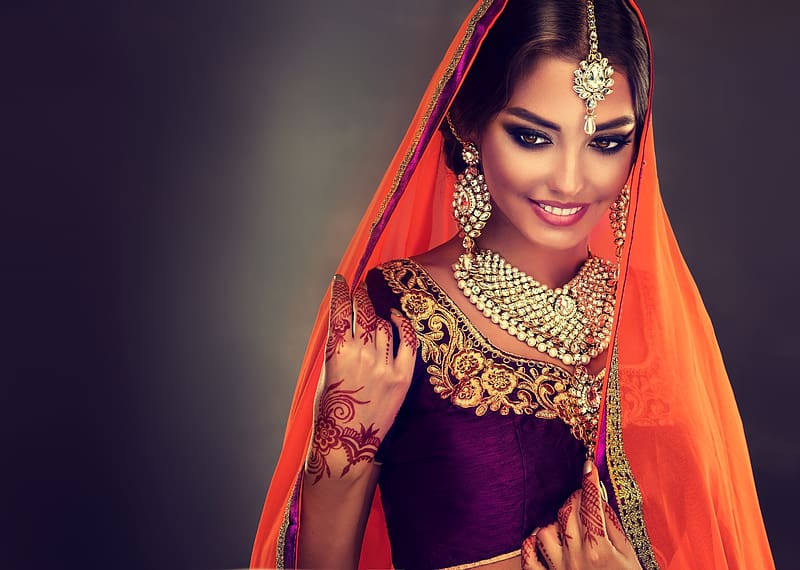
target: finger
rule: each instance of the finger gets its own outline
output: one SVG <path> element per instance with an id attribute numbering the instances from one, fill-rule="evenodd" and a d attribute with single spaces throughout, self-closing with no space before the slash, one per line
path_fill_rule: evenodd
<path id="1" fill-rule="evenodd" d="M 559 537 L 564 546 L 570 548 L 570 542 L 580 538 L 580 528 L 577 515 L 580 498 L 580 492 L 576 491 L 571 495 L 558 512 L 557 521 Z"/>
<path id="2" fill-rule="evenodd" d="M 590 546 L 596 546 L 601 539 L 606 537 L 605 519 L 603 513 L 603 503 L 601 496 L 598 473 L 593 461 L 587 460 L 585 464 L 579 507 L 579 526 L 581 539 Z"/>
<path id="3" fill-rule="evenodd" d="M 521 547 L 522 566 L 522 570 L 547 570 L 546 566 L 540 561 L 537 552 L 537 533 L 540 529 L 536 529 L 531 535 L 526 538 Z"/>
<path id="4" fill-rule="evenodd" d="M 417 335 L 410 320 L 404 316 L 396 309 L 392 309 L 391 314 L 391 319 L 397 328 L 400 336 L 400 340 L 396 359 L 397 365 L 408 367 L 413 366 L 418 348 L 419 342 Z"/>
<path id="5" fill-rule="evenodd" d="M 604 513 L 606 524 L 606 528 L 609 539 L 616 550 L 624 554 L 633 550 L 632 546 L 626 535 L 618 518 L 612 507 L 608 503 L 604 503 Z"/>
<path id="6" fill-rule="evenodd" d="M 355 291 L 353 295 L 353 300 L 355 319 L 354 338 L 359 339 L 365 344 L 375 343 L 375 334 L 377 326 L 377 316 L 367 290 L 366 286 L 363 282 Z"/>
<path id="7" fill-rule="evenodd" d="M 329 317 L 328 337 L 326 345 L 326 360 L 329 360 L 334 354 L 338 354 L 342 346 L 348 338 L 352 338 L 351 324 L 352 322 L 352 304 L 347 282 L 340 274 L 334 276 L 331 288 L 331 295 Z"/>
<path id="8" fill-rule="evenodd" d="M 539 560 L 550 570 L 565 570 L 564 561 L 565 557 L 563 547 L 559 541 L 557 524 L 554 523 L 539 530 L 536 534 L 536 543 Z"/>
<path id="9" fill-rule="evenodd" d="M 376 320 L 375 345 L 378 350 L 382 349 L 384 353 L 384 359 L 386 366 L 391 362 L 393 351 L 393 338 L 394 334 L 390 323 L 384 319 L 378 317 Z"/>

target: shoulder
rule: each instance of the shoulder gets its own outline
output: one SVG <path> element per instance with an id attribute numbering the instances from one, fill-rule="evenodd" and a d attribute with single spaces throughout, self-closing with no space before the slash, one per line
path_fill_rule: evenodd
<path id="1" fill-rule="evenodd" d="M 388 318 L 389 311 L 393 308 L 400 309 L 402 295 L 407 289 L 409 281 L 413 282 L 418 272 L 418 266 L 408 258 L 401 258 L 384 262 L 374 267 L 367 272 L 365 279 L 368 293 L 378 315 L 384 318 Z"/>

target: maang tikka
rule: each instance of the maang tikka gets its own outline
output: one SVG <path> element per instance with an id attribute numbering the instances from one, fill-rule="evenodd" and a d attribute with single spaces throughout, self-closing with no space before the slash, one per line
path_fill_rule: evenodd
<path id="1" fill-rule="evenodd" d="M 448 113 L 445 118 L 454 137 L 462 146 L 462 158 L 468 167 L 458 175 L 455 185 L 452 205 L 454 217 L 458 225 L 463 241 L 466 259 L 471 259 L 475 243 L 491 214 L 491 204 L 489 191 L 483 175 L 478 168 L 480 157 L 477 147 L 473 143 L 465 141 L 460 137 Z"/>
<path id="2" fill-rule="evenodd" d="M 595 110 L 597 106 L 597 102 L 603 100 L 605 96 L 611 94 L 614 83 L 612 76 L 614 71 L 607 59 L 602 56 L 598 48 L 598 38 L 593 0 L 587 0 L 587 18 L 589 41 L 589 52 L 586 58 L 580 62 L 579 68 L 574 71 L 575 76 L 573 89 L 581 99 L 585 100 L 586 110 L 584 130 L 587 135 L 593 135 L 596 130 L 596 121 Z"/>

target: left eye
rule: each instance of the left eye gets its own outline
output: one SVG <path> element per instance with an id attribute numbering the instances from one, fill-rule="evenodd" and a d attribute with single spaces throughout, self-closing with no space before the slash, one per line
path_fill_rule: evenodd
<path id="1" fill-rule="evenodd" d="M 591 145 L 601 150 L 612 150 L 617 148 L 621 143 L 620 141 L 613 139 L 601 138 L 603 139 L 598 139 L 592 142 Z"/>
<path id="2" fill-rule="evenodd" d="M 522 132 L 517 134 L 519 141 L 527 145 L 535 145 L 544 144 L 550 142 L 548 139 L 539 133 L 535 132 Z"/>

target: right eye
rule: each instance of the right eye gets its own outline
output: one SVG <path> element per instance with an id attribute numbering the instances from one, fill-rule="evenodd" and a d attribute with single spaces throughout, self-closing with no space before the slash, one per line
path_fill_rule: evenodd
<path id="1" fill-rule="evenodd" d="M 548 144 L 552 144 L 552 142 L 548 136 L 538 131 L 527 128 L 513 127 L 508 129 L 509 134 L 517 144 L 526 148 L 532 148 Z"/>

